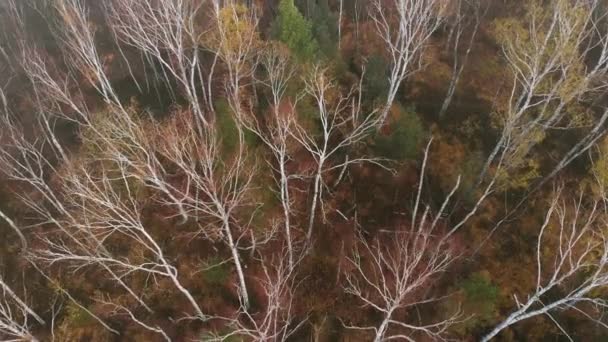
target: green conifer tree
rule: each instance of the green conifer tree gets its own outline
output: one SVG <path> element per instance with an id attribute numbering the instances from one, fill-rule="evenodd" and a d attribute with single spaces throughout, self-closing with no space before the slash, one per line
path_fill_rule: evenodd
<path id="1" fill-rule="evenodd" d="M 279 4 L 278 15 L 274 23 L 273 30 L 273 34 L 275 38 L 287 45 L 289 48 L 300 61 L 310 61 L 318 54 L 318 45 L 312 34 L 312 30 L 311 23 L 302 16 L 292 0 L 281 0 Z"/>

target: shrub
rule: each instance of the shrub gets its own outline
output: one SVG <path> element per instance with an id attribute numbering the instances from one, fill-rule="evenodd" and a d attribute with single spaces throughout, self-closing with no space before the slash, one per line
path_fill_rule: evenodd
<path id="1" fill-rule="evenodd" d="M 66 313 L 67 315 L 65 319 L 72 325 L 75 327 L 82 327 L 87 326 L 95 322 L 94 318 L 82 308 L 72 303 L 70 303 L 66 308 Z"/>
<path id="2" fill-rule="evenodd" d="M 209 268 L 205 270 L 202 274 L 205 282 L 211 285 L 218 285 L 223 284 L 227 280 L 230 275 L 230 267 L 228 263 L 223 263 L 216 266 L 208 266 Z M 208 263 L 208 265 L 213 265 L 217 264 L 222 261 L 217 258 L 212 258 Z"/>
<path id="3" fill-rule="evenodd" d="M 466 315 L 473 315 L 470 319 L 463 323 L 462 329 L 469 330 L 482 326 L 491 321 L 496 313 L 497 307 L 497 302 L 499 298 L 499 288 L 490 282 L 487 275 L 483 272 L 473 274 L 465 280 L 461 282 L 460 287 L 464 296 L 463 305 L 462 309 Z"/>
<path id="4" fill-rule="evenodd" d="M 419 152 L 421 143 L 426 134 L 422 123 L 412 106 L 405 111 L 400 105 L 394 105 L 391 109 L 391 115 L 394 119 L 390 133 L 386 135 L 379 133 L 376 137 L 374 146 L 377 154 L 387 158 L 398 160 L 402 160 L 414 158 Z"/>
<path id="5" fill-rule="evenodd" d="M 231 108 L 226 99 L 222 98 L 215 102 L 216 114 L 216 127 L 221 143 L 222 151 L 226 154 L 230 154 L 236 150 L 239 144 L 239 131 L 234 117 L 234 113 Z M 255 147 L 258 143 L 257 136 L 248 130 L 243 130 L 245 144 L 249 147 Z"/>

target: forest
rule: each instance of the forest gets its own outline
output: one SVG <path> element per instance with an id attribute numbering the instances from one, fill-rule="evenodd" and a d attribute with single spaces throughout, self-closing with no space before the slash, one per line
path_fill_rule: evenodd
<path id="1" fill-rule="evenodd" d="M 608 205 L 608 0 L 0 0 L 0 341 L 313 341 L 608 341 Z"/>

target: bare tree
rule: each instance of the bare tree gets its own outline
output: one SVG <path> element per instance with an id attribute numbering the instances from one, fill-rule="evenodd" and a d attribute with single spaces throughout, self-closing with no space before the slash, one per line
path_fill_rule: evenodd
<path id="1" fill-rule="evenodd" d="M 523 300 L 514 295 L 516 306 L 508 316 L 483 337 L 482 341 L 488 341 L 495 337 L 502 331 L 523 320 L 545 315 L 568 337 L 567 333 L 554 316 L 557 311 L 572 310 L 592 320 L 604 328 L 608 328 L 606 324 L 599 319 L 593 318 L 594 312 L 604 311 L 608 307 L 608 303 L 594 292 L 608 284 L 608 243 L 605 234 L 605 214 L 602 209 L 606 203 L 605 197 L 600 200 L 588 200 L 590 196 L 582 194 L 574 198 L 565 193 L 563 186 L 558 186 L 554 193 L 538 235 L 536 247 L 536 278 L 535 285 L 525 296 Z"/>
<path id="2" fill-rule="evenodd" d="M 484 8 L 484 0 L 456 0 L 455 3 L 456 8 L 455 13 L 450 16 L 446 21 L 449 26 L 448 49 L 451 47 L 452 65 L 452 73 L 447 92 L 437 117 L 442 118 L 449 107 L 455 94 L 460 78 L 467 64 L 469 56 L 473 47 L 482 20 L 488 7 Z M 461 49 L 465 49 L 464 54 L 461 55 Z M 462 39 L 466 39 L 463 43 Z"/>
<path id="3" fill-rule="evenodd" d="M 43 227 L 51 234 L 62 236 L 64 242 L 69 241 L 76 250 L 84 251 L 85 255 L 98 255 L 94 253 L 108 253 L 99 242 L 92 245 L 88 243 L 94 236 L 86 229 L 82 229 L 83 225 L 76 225 L 77 218 L 73 215 L 64 199 L 66 195 L 51 184 L 53 178 L 48 175 L 58 173 L 54 163 L 45 157 L 39 144 L 29 142 L 25 137 L 22 130 L 7 116 L 0 116 L 4 134 L 8 137 L 8 141 L 0 149 L 0 164 L 8 178 L 21 184 L 24 188 L 17 196 L 33 217 L 27 225 L 19 228 L 33 231 Z M 105 264 L 100 264 L 116 282 L 145 307 L 139 296 L 117 275 Z M 35 259 L 39 252 L 46 252 L 45 245 L 40 245 L 35 249 L 28 250 L 28 258 Z M 110 332 L 118 333 L 95 315 L 91 313 L 94 318 Z M 88 310 L 84 307 L 66 291 L 62 290 L 74 303 L 88 312 Z M 34 264 L 37 269 L 50 281 L 51 279 Z M 35 233 L 33 238 L 37 238 Z"/>
<path id="4" fill-rule="evenodd" d="M 201 123 L 207 124 L 208 120 L 201 105 L 201 101 L 212 109 L 212 101 L 211 84 L 214 68 L 211 68 L 208 75 L 204 75 L 201 60 L 199 43 L 204 32 L 196 20 L 199 13 L 205 2 L 196 0 L 174 1 L 116 0 L 112 0 L 107 3 L 110 24 L 120 41 L 141 51 L 149 58 L 161 64 L 164 77 L 168 82 L 170 77 L 177 81 L 180 88 L 186 96 L 191 109 Z"/>
<path id="5" fill-rule="evenodd" d="M 463 218 L 452 225 L 445 227 L 441 221 L 453 197 L 460 185 L 460 175 L 452 189 L 447 195 L 436 213 L 432 212 L 431 207 L 420 202 L 425 175 L 426 165 L 432 138 L 426 147 L 418 187 L 411 218 L 411 228 L 397 229 L 385 238 L 379 238 L 369 243 L 365 237 L 361 236 L 350 260 L 353 271 L 346 274 L 345 292 L 358 298 L 364 305 L 372 308 L 381 314 L 382 320 L 379 325 L 366 327 L 354 326 L 346 326 L 351 329 L 371 330 L 375 333 L 374 341 L 384 341 L 393 339 L 416 340 L 415 335 L 425 335 L 435 339 L 441 339 L 449 327 L 462 319 L 459 312 L 452 313 L 445 319 L 428 323 L 411 323 L 399 321 L 396 317 L 400 312 L 420 306 L 441 301 L 445 297 L 432 297 L 428 290 L 436 280 L 459 257 L 450 244 L 450 239 L 477 211 L 482 203 L 492 190 L 488 187 L 471 210 Z M 393 328 L 404 333 L 392 332 Z"/>
<path id="6" fill-rule="evenodd" d="M 106 72 L 106 67 L 101 55 L 98 50 L 95 38 L 95 27 L 91 21 L 87 7 L 82 0 L 58 0 L 52 4 L 59 17 L 55 34 L 55 36 L 65 49 L 68 56 L 68 67 L 74 68 L 74 73 L 82 75 L 85 79 L 103 98 L 105 102 L 114 106 L 120 111 L 124 111 L 122 104 Z"/>
<path id="7" fill-rule="evenodd" d="M 21 230 L 15 223 L 12 219 L 8 217 L 5 213 L 0 210 L 0 218 L 6 222 L 9 226 L 16 234 L 19 238 L 23 249 L 26 249 L 28 245 L 25 237 Z"/>
<path id="8" fill-rule="evenodd" d="M 98 250 L 107 251 L 111 244 L 116 236 L 126 238 L 130 243 L 132 249 L 138 249 L 145 257 L 143 261 L 135 261 L 138 257 L 116 256 L 108 252 L 97 254 L 76 249 L 60 239 L 44 239 L 49 249 L 40 251 L 37 259 L 51 263 L 64 262 L 75 265 L 75 271 L 86 265 L 105 264 L 120 280 L 133 273 L 140 272 L 153 276 L 167 277 L 192 306 L 198 318 L 206 318 L 199 305 L 190 293 L 180 282 L 178 270 L 169 260 L 160 244 L 145 226 L 141 216 L 141 205 L 133 191 L 133 185 L 129 184 L 128 174 L 117 164 L 115 170 L 104 170 L 103 165 L 97 174 L 85 168 L 70 172 L 62 178 L 66 193 L 72 194 L 66 200 L 66 204 L 74 211 L 73 216 L 77 218 L 77 222 L 68 222 L 81 230 L 88 230 L 94 238 L 87 247 L 93 251 Z M 124 189 L 122 195 L 119 189 Z"/>
<path id="9" fill-rule="evenodd" d="M 274 257 L 258 258 L 264 276 L 258 279 L 258 284 L 263 290 L 261 308 L 255 313 L 243 305 L 234 318 L 217 318 L 226 323 L 232 330 L 226 334 L 210 334 L 209 339 L 213 341 L 223 341 L 231 337 L 239 337 L 254 341 L 286 341 L 305 323 L 307 319 L 296 320 L 293 313 L 293 306 L 294 290 L 297 285 L 295 281 L 295 267 L 302 259 L 296 259 L 295 264 L 290 266 L 286 261 L 288 260 L 287 250 L 284 249 Z"/>
<path id="10" fill-rule="evenodd" d="M 141 121 L 136 119 L 133 111 L 121 102 L 111 82 L 101 56 L 96 48 L 94 27 L 90 22 L 87 9 L 81 0 L 61 0 L 54 5 L 61 18 L 56 36 L 65 46 L 70 66 L 85 76 L 107 104 L 107 116 L 101 125 L 98 119 L 101 115 L 93 116 L 84 102 L 76 99 L 83 94 L 70 94 L 68 86 L 69 79 L 59 80 L 50 74 L 42 58 L 36 53 L 28 49 L 23 51 L 33 56 L 25 59 L 24 68 L 41 99 L 41 112 L 48 112 L 59 118 L 76 122 L 92 138 L 101 150 L 108 151 L 111 158 L 118 159 L 128 164 L 129 176 L 134 177 L 164 194 L 179 211 L 183 221 L 188 219 L 181 205 L 181 199 L 174 196 L 176 192 L 166 180 L 166 171 L 154 153 L 152 145 Z M 205 122 L 201 112 L 195 104 L 191 104 L 198 123 Z M 66 105 L 75 115 L 68 115 L 63 109 Z M 156 34 L 166 37 L 162 32 Z M 157 27 L 171 26 L 168 24 Z M 49 125 L 45 119 L 45 125 Z"/>
<path id="11" fill-rule="evenodd" d="M 127 157 L 130 153 L 122 149 L 129 140 L 116 138 L 128 137 L 128 127 L 107 125 L 95 126 L 95 134 L 84 138 L 85 144 L 105 153 L 97 156 L 84 156 L 82 161 L 65 160 L 66 164 L 59 168 L 42 154 L 42 146 L 28 142 L 22 132 L 8 116 L 3 116 L 3 129 L 9 141 L 0 151 L 0 158 L 4 171 L 11 179 L 23 183 L 30 191 L 19 196 L 22 202 L 40 219 L 27 228 L 46 227 L 52 229 L 39 237 L 47 248 L 41 247 L 32 252 L 34 260 L 46 262 L 52 264 L 63 262 L 73 265 L 75 271 L 85 266 L 97 266 L 104 270 L 140 304 L 149 311 L 151 310 L 127 283 L 125 277 L 137 272 L 146 272 L 152 276 L 165 276 L 171 279 L 179 291 L 183 293 L 193 305 L 198 317 L 204 317 L 197 303 L 179 281 L 176 268 L 171 265 L 158 244 L 144 226 L 141 220 L 139 204 L 135 197 L 130 197 L 134 180 L 138 180 Z M 150 263 L 138 264 L 123 256 L 116 256 L 109 252 L 112 238 L 117 235 L 124 236 L 133 243 L 132 247 L 139 246 L 144 252 L 155 255 Z M 115 188 L 120 187 L 121 183 L 129 194 L 128 201 L 123 200 L 124 195 Z M 59 180 L 62 186 L 51 185 Z M 97 157 L 103 161 L 100 168 Z M 102 172 L 96 174 L 92 169 Z"/>
<path id="12" fill-rule="evenodd" d="M 298 99 L 286 99 L 285 95 L 289 83 L 296 73 L 296 69 L 291 60 L 287 48 L 277 43 L 272 43 L 263 51 L 260 62 L 266 72 L 266 77 L 258 81 L 269 89 L 271 94 L 270 105 L 271 103 L 270 116 L 264 124 L 253 115 L 239 116 L 241 123 L 250 131 L 257 135 L 271 152 L 273 159 L 268 162 L 269 166 L 278 174 L 277 183 L 279 196 L 283 210 L 283 222 L 287 247 L 288 265 L 291 270 L 294 266 L 295 253 L 293 244 L 294 240 L 292 233 L 292 200 L 290 194 L 290 180 L 299 176 L 290 173 L 287 168 L 288 164 L 292 159 L 290 145 L 292 132 L 295 122 L 295 109 Z"/>
<path id="13" fill-rule="evenodd" d="M 244 104 L 243 91 L 254 74 L 257 64 L 256 49 L 260 47 L 259 35 L 257 31 L 257 17 L 254 10 L 243 4 L 230 2 L 223 7 L 216 6 L 216 26 L 206 41 L 207 48 L 213 51 L 219 59 L 223 61 L 227 71 L 225 87 L 228 101 L 235 117 L 226 119 L 235 122 L 238 138 L 236 150 L 226 163 L 221 163 L 219 133 L 213 126 L 202 136 L 187 140 L 195 152 L 195 156 L 186 156 L 183 152 L 192 153 L 175 144 L 169 143 L 170 148 L 166 150 L 168 158 L 181 168 L 195 187 L 197 194 L 201 194 L 206 200 L 193 202 L 192 207 L 196 213 L 201 213 L 219 221 L 223 238 L 230 249 L 239 281 L 239 295 L 245 307 L 249 307 L 249 297 L 242 264 L 239 253 L 241 237 L 247 230 L 236 222 L 235 214 L 239 208 L 251 205 L 247 200 L 255 167 L 247 158 L 247 149 L 242 123 L 243 117 L 249 114 L 252 104 Z M 251 242 L 254 250 L 258 242 L 254 238 Z M 183 161 L 190 160 L 190 166 Z M 225 171 L 219 171 L 222 164 Z M 179 137 L 179 132 L 175 132 L 175 137 Z M 198 157 L 199 164 L 193 157 Z"/>
<path id="14" fill-rule="evenodd" d="M 399 311 L 440 301 L 440 297 L 435 297 L 416 299 L 417 293 L 427 290 L 432 285 L 434 278 L 446 270 L 449 264 L 453 261 L 453 257 L 447 250 L 439 251 L 440 247 L 434 239 L 428 232 L 415 232 L 411 234 L 406 231 L 400 231 L 391 236 L 386 242 L 383 238 L 369 244 L 363 236 L 358 241 L 361 252 L 357 249 L 349 260 L 355 270 L 353 274 L 347 274 L 345 292 L 359 298 L 365 305 L 373 308 L 382 315 L 382 321 L 378 326 L 362 327 L 346 325 L 347 328 L 375 331 L 374 341 L 382 341 L 399 338 L 411 341 L 416 341 L 412 334 L 424 334 L 434 338 L 439 338 L 453 324 L 459 321 L 460 314 L 456 312 L 444 320 L 428 323 L 410 323 L 399 321 L 396 317 Z M 407 333 L 397 334 L 391 332 L 391 328 L 407 331 Z"/>
<path id="15" fill-rule="evenodd" d="M 4 130 L 10 130 L 12 124 L 9 118 L 11 113 L 4 89 L 0 86 L 0 122 L 7 128 Z M 22 249 L 26 249 L 28 245 L 27 240 L 20 227 L 7 215 L 0 209 L 0 217 L 14 232 L 19 238 L 21 242 Z M 16 4 L 12 1 L 10 1 L 7 6 L 11 8 L 16 17 L 19 18 L 19 13 L 17 10 Z M 11 139 L 5 136 L 8 134 L 5 131 L 4 134 L 0 130 L 0 143 L 2 140 L 2 138 L 9 140 Z M 2 159 L 0 156 L 0 160 Z"/>
<path id="16" fill-rule="evenodd" d="M 228 102 L 234 114 L 238 117 L 248 114 L 251 109 L 252 104 L 244 104 L 243 91 L 248 85 L 253 76 L 257 66 L 257 50 L 262 47 L 257 27 L 258 19 L 254 9 L 236 2 L 232 2 L 219 10 L 215 29 L 211 33 L 206 41 L 207 48 L 213 51 L 223 61 L 227 71 L 225 86 Z"/>
<path id="17" fill-rule="evenodd" d="M 31 331 L 29 317 L 33 317 L 39 324 L 45 324 L 44 320 L 39 316 L 19 297 L 15 293 L 5 282 L 0 276 L 0 286 L 2 293 L 0 301 L 0 338 L 9 341 L 18 341 L 22 340 L 37 341 Z"/>
<path id="18" fill-rule="evenodd" d="M 443 2 L 436 0 L 373 0 L 371 4 L 372 8 L 370 14 L 379 35 L 385 45 L 386 51 L 389 58 L 389 85 L 386 102 L 381 114 L 380 124 L 384 124 L 401 84 L 405 80 L 413 73 L 422 67 L 421 56 L 433 32 L 440 26 Z"/>
<path id="19" fill-rule="evenodd" d="M 314 159 L 316 164 L 313 174 L 313 191 L 308 223 L 307 239 L 310 243 L 318 203 L 323 210 L 322 196 L 325 185 L 324 176 L 329 171 L 340 169 L 356 163 L 373 163 L 383 167 L 380 159 L 374 158 L 360 157 L 351 159 L 347 158 L 342 162 L 330 164 L 330 160 L 335 154 L 348 148 L 368 137 L 377 125 L 381 118 L 376 111 L 369 113 L 362 113 L 361 104 L 361 83 L 354 87 L 345 95 L 341 94 L 337 85 L 326 70 L 317 66 L 305 79 L 305 94 L 314 101 L 318 114 L 318 120 L 320 124 L 320 133 L 318 137 L 313 134 L 301 124 L 295 125 L 295 129 L 291 134 Z M 339 94 L 332 100 L 334 92 Z M 333 142 L 334 137 L 338 137 L 337 142 Z"/>
<path id="20" fill-rule="evenodd" d="M 29 143 L 13 128 L 11 146 L 21 154 L 14 157 L 9 150 L 1 149 L 0 159 L 9 177 L 26 185 L 34 190 L 31 195 L 22 195 L 21 200 L 31 211 L 40 217 L 40 222 L 34 223 L 33 227 L 48 225 L 56 227 L 57 231 L 47 236 L 41 237 L 47 247 L 32 252 L 37 260 L 50 263 L 67 262 L 76 265 L 75 271 L 86 265 L 97 265 L 107 270 L 114 279 L 142 304 L 146 307 L 139 296 L 127 286 L 123 279 L 127 275 L 138 271 L 147 272 L 151 275 L 161 275 L 169 277 L 194 306 L 198 316 L 204 317 L 198 305 L 178 280 L 177 269 L 169 263 L 159 245 L 142 224 L 137 198 L 129 196 L 126 201 L 116 188 L 122 185 L 130 196 L 132 181 L 125 170 L 126 165 L 121 159 L 111 166 L 116 167 L 108 171 L 93 162 L 85 160 L 85 165 L 69 164 L 60 170 L 55 168 L 34 145 Z M 127 259 L 113 256 L 106 247 L 114 235 L 122 235 L 154 257 L 152 261 L 141 264 L 132 263 Z M 60 178 L 62 188 L 57 190 L 49 183 L 46 169 L 50 169 L 54 177 Z M 93 173 L 91 167 L 98 168 L 99 173 Z M 11 122 L 5 121 L 7 129 Z"/>
<path id="21" fill-rule="evenodd" d="M 339 0 L 339 5 L 338 24 L 338 50 L 340 50 L 341 46 L 342 31 L 343 19 L 343 8 L 344 8 L 343 4 L 343 0 Z"/>
<path id="22" fill-rule="evenodd" d="M 129 308 L 123 305 L 116 303 L 112 301 L 101 301 L 105 304 L 109 306 L 114 310 L 111 314 L 113 316 L 119 316 L 124 315 L 144 329 L 157 334 L 161 335 L 164 340 L 169 342 L 173 341 L 171 339 L 163 329 L 157 325 L 152 325 L 145 322 L 139 319 L 135 313 Z"/>
<path id="23" fill-rule="evenodd" d="M 23 52 L 29 56 L 24 59 L 24 70 L 32 82 L 38 98 L 39 111 L 44 114 L 39 115 L 45 127 L 51 126 L 50 121 L 51 117 L 76 123 L 87 136 L 87 141 L 100 150 L 108 152 L 109 157 L 127 163 L 130 177 L 135 178 L 165 195 L 168 203 L 177 208 L 183 221 L 187 220 L 187 216 L 181 204 L 182 200 L 176 197 L 176 191 L 166 179 L 166 171 L 157 156 L 153 153 L 154 147 L 147 131 L 148 126 L 141 120 L 137 118 L 134 109 L 124 107 L 117 97 L 104 95 L 115 93 L 104 70 L 97 70 L 97 74 L 100 79 L 106 79 L 103 83 L 108 85 L 106 92 L 99 92 L 109 104 L 105 112 L 94 114 L 79 97 L 83 97 L 80 93 L 70 94 L 69 79 L 60 80 L 57 76 L 52 76 L 40 55 L 31 49 L 27 49 Z M 70 163 L 65 153 L 61 153 L 63 161 Z M 52 144 L 58 150 L 62 149 L 57 141 Z M 47 139 L 53 141 L 52 133 L 47 133 Z M 99 57 L 91 56 L 91 59 L 95 60 Z"/>
<path id="24" fill-rule="evenodd" d="M 255 172 L 255 165 L 249 162 L 243 147 L 239 146 L 230 158 L 221 155 L 218 133 L 211 125 L 202 135 L 198 134 L 191 120 L 185 115 L 179 115 L 174 118 L 173 124 L 169 124 L 158 131 L 157 139 L 161 141 L 158 151 L 179 170 L 187 185 L 181 192 L 184 204 L 189 216 L 207 218 L 210 223 L 201 229 L 201 233 L 213 236 L 217 226 L 220 228 L 220 235 L 230 249 L 239 280 L 239 293 L 245 305 L 249 306 L 249 298 L 242 264 L 239 253 L 239 244 L 247 229 L 239 223 L 235 214 L 243 207 L 251 206 L 248 196 L 253 176 Z"/>
<path id="25" fill-rule="evenodd" d="M 61 0 L 53 5 L 60 17 L 56 35 L 66 48 L 70 66 L 84 76 L 107 103 L 106 113 L 94 115 L 70 93 L 67 87 L 50 74 L 41 57 L 27 63 L 26 72 L 38 88 L 46 106 L 63 119 L 73 120 L 79 124 L 88 147 L 102 152 L 97 174 L 87 167 L 81 167 L 64 156 L 65 166 L 60 170 L 44 157 L 39 148 L 27 142 L 16 128 L 10 130 L 16 149 L 23 157 L 17 159 L 6 149 L 2 150 L 5 162 L 13 179 L 27 183 L 46 198 L 50 208 L 29 198 L 24 198 L 31 209 L 60 230 L 61 234 L 43 238 L 49 249 L 41 251 L 38 260 L 51 263 L 64 262 L 74 265 L 76 270 L 83 266 L 102 266 L 147 309 L 145 304 L 123 280 L 133 273 L 144 272 L 153 277 L 167 276 L 192 305 L 198 318 L 205 318 L 197 302 L 181 284 L 177 271 L 153 236 L 141 222 L 141 204 L 134 196 L 133 184 L 152 189 L 161 195 L 153 197 L 161 204 L 176 207 L 184 223 L 188 218 L 205 215 L 219 220 L 223 237 L 231 250 L 239 279 L 241 299 L 248 305 L 249 300 L 238 250 L 244 229 L 233 234 L 234 210 L 243 203 L 253 172 L 245 174 L 243 134 L 239 130 L 240 146 L 232 161 L 224 163 L 225 169 L 220 167 L 219 139 L 198 106 L 195 77 L 201 77 L 195 46 L 189 44 L 193 38 L 193 18 L 198 9 L 194 2 L 173 2 L 153 3 L 137 1 L 120 1 L 110 4 L 110 21 L 119 37 L 148 55 L 159 59 L 164 68 L 186 91 L 191 110 L 172 122 L 181 126 L 159 127 L 156 123 L 139 118 L 135 112 L 120 102 L 95 43 L 95 31 L 83 2 L 78 0 Z M 231 105 L 240 113 L 240 80 L 245 77 L 239 55 L 233 56 L 229 52 L 238 52 L 241 46 L 230 45 L 229 36 L 219 41 L 230 46 L 222 46 L 217 52 L 232 69 L 229 86 Z M 108 252 L 104 245 L 115 235 L 128 237 L 134 246 L 153 256 L 150 261 L 140 264 Z M 186 179 L 186 185 L 173 183 L 166 162 Z M 65 183 L 61 193 L 48 186 L 48 173 Z M 225 11 L 226 20 L 242 19 L 241 6 Z M 76 113 L 75 118 L 65 114 L 59 108 L 65 104 Z M 185 133 L 180 129 L 187 129 L 187 136 L 183 142 L 178 140 Z M 114 188 L 118 185 L 127 195 Z M 166 158 L 162 163 L 159 156 Z"/>

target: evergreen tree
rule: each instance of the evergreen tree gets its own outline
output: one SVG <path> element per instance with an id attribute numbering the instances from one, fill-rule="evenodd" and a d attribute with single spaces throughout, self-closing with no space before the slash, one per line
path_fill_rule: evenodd
<path id="1" fill-rule="evenodd" d="M 311 20 L 313 24 L 312 26 L 313 34 L 319 46 L 320 51 L 324 57 L 332 57 L 336 54 L 338 45 L 338 17 L 330 8 L 327 0 L 321 0 L 316 2 L 312 5 Z"/>
<path id="2" fill-rule="evenodd" d="M 312 34 L 312 26 L 310 22 L 304 18 L 297 8 L 292 0 L 281 0 L 279 4 L 278 15 L 273 26 L 273 31 L 275 38 L 286 44 L 298 59 L 302 61 L 308 61 L 314 58 L 318 51 L 318 45 Z"/>

